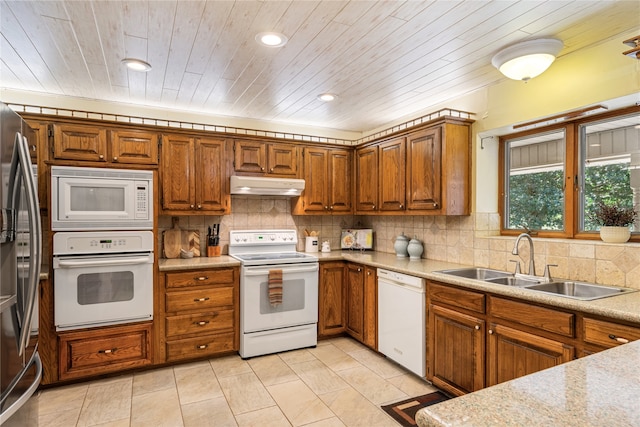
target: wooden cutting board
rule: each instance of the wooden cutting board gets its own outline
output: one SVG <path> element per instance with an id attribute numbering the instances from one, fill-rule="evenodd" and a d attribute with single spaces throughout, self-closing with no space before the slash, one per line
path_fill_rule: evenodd
<path id="1" fill-rule="evenodd" d="M 181 248 L 186 251 L 192 251 L 194 257 L 200 257 L 200 239 L 198 230 L 181 230 Z"/>
<path id="2" fill-rule="evenodd" d="M 163 242 L 164 254 L 165 258 L 180 258 L 180 251 L 182 243 L 182 231 L 179 227 L 179 217 L 173 217 L 172 222 L 173 228 L 163 232 Z"/>

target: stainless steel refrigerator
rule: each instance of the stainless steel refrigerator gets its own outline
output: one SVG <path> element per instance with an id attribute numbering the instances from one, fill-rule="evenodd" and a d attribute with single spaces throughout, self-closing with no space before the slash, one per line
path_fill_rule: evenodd
<path id="1" fill-rule="evenodd" d="M 34 138 L 33 132 L 23 120 L 5 104 L 0 103 L 0 163 L 2 182 L 0 189 L 0 348 L 0 423 L 3 427 L 18 426 L 38 426 L 38 408 L 37 399 L 34 395 L 42 377 L 42 365 L 37 349 L 38 335 L 36 305 L 42 255 L 42 231 L 38 199 L 29 152 L 29 140 Z"/>

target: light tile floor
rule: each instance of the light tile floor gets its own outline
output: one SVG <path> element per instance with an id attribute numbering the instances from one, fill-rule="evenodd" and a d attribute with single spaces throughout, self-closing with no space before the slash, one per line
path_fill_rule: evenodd
<path id="1" fill-rule="evenodd" d="M 133 426 L 201 427 L 206 426 L 297 426 L 330 427 L 337 426 L 398 427 L 397 423 L 380 409 L 381 405 L 431 392 L 437 390 L 420 378 L 349 338 L 343 337 L 319 342 L 316 348 L 304 349 L 242 360 L 238 355 L 212 359 L 45 390 L 40 393 L 40 425 L 49 427 L 90 426 L 112 427 Z"/>

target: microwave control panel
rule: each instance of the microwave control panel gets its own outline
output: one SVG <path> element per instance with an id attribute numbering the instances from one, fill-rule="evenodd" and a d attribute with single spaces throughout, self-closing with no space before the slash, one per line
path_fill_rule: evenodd
<path id="1" fill-rule="evenodd" d="M 135 215 L 136 219 L 149 219 L 149 193 L 148 182 L 140 181 L 135 181 L 135 201 L 136 205 L 135 210 Z"/>

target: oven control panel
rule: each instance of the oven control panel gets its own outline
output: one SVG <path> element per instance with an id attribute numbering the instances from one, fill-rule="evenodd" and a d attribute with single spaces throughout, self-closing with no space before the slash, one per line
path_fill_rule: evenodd
<path id="1" fill-rule="evenodd" d="M 263 245 L 283 244 L 297 243 L 297 234 L 295 230 L 275 230 L 257 231 L 245 230 L 243 231 L 230 231 L 230 245 L 236 246 L 249 245 Z"/>
<path id="2" fill-rule="evenodd" d="M 116 253 L 139 252 L 153 251 L 153 233 L 150 231 L 124 231 L 120 232 L 59 232 L 54 234 L 53 251 L 53 255 L 74 254 Z"/>

